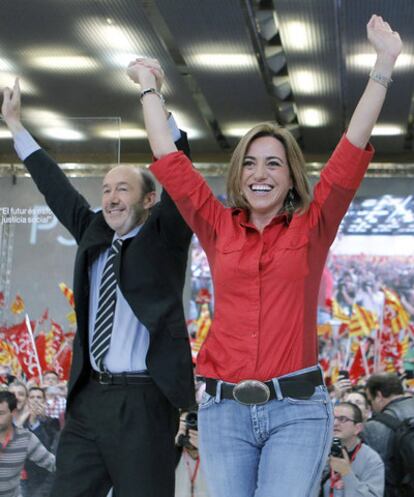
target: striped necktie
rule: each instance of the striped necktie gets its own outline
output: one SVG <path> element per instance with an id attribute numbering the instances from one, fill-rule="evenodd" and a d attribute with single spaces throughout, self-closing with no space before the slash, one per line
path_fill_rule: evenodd
<path id="1" fill-rule="evenodd" d="M 103 361 L 110 345 L 115 310 L 116 300 L 117 283 L 114 268 L 115 260 L 121 248 L 123 241 L 122 239 L 116 239 L 112 245 L 107 258 L 103 271 L 100 284 L 98 306 L 95 320 L 94 331 L 91 347 L 91 353 L 100 371 L 104 371 Z"/>

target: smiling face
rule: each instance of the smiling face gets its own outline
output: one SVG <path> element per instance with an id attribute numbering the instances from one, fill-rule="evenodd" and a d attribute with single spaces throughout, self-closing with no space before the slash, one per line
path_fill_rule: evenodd
<path id="1" fill-rule="evenodd" d="M 282 211 L 285 199 L 290 188 L 292 188 L 292 181 L 284 147 L 282 143 L 274 137 L 268 136 L 263 136 L 253 140 L 247 150 L 243 163 L 243 167 L 241 177 L 241 190 L 250 208 L 251 221 L 256 224 L 265 225 L 276 215 Z"/>
<path id="2" fill-rule="evenodd" d="M 108 172 L 103 181 L 102 202 L 103 215 L 106 222 L 119 236 L 125 235 L 135 227 L 144 222 L 151 208 L 155 201 L 155 192 L 143 194 L 142 178 L 139 170 L 126 166 L 118 166 Z"/>
<path id="3" fill-rule="evenodd" d="M 17 411 L 20 411 L 24 408 L 27 401 L 27 391 L 25 387 L 21 385 L 11 385 L 8 390 L 13 393 L 16 397 L 17 401 Z"/>

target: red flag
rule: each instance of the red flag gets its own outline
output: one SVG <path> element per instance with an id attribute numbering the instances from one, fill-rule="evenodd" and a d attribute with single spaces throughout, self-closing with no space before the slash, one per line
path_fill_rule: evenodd
<path id="1" fill-rule="evenodd" d="M 39 320 L 38 319 L 38 324 L 41 325 L 42 325 L 47 321 L 49 320 L 49 313 L 47 307 Z"/>
<path id="2" fill-rule="evenodd" d="M 365 376 L 369 372 L 366 372 L 364 365 L 362 349 L 361 348 L 361 344 L 359 344 L 358 348 L 355 354 L 351 365 L 349 369 L 349 373 L 350 379 L 353 384 L 356 384 L 360 378 Z"/>
<path id="3" fill-rule="evenodd" d="M 70 346 L 66 345 L 62 351 L 57 357 L 54 363 L 54 368 L 59 375 L 60 378 L 67 381 L 69 378 L 72 359 L 72 350 Z"/>
<path id="4" fill-rule="evenodd" d="M 27 379 L 40 376 L 40 372 L 37 363 L 37 356 L 28 330 L 25 321 L 22 321 L 21 323 L 4 330 L 5 339 L 12 345 L 24 373 Z M 34 326 L 34 322 L 31 322 L 32 329 Z"/>
<path id="5" fill-rule="evenodd" d="M 2 290 L 0 293 L 0 308 L 3 308 L 5 304 L 5 298 L 4 293 Z"/>

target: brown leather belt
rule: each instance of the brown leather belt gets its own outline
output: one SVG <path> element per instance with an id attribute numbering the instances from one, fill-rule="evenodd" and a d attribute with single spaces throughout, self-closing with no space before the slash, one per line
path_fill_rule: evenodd
<path id="1" fill-rule="evenodd" d="M 221 383 L 221 398 L 226 399 L 233 399 L 244 405 L 263 404 L 270 400 L 280 397 L 276 393 L 273 381 L 262 382 L 257 380 L 244 380 L 236 384 L 224 382 Z M 298 399 L 308 399 L 313 395 L 316 386 L 323 385 L 323 379 L 321 371 L 318 369 L 316 370 L 293 376 L 278 379 L 278 382 L 282 398 L 287 397 Z M 215 396 L 217 392 L 218 379 L 206 378 L 206 391 L 210 396 Z"/>
<path id="2" fill-rule="evenodd" d="M 141 384 L 147 384 L 153 382 L 152 378 L 149 376 L 147 372 L 131 373 L 127 372 L 123 373 L 119 373 L 99 372 L 92 370 L 90 375 L 93 380 L 103 385 L 118 385 Z"/>

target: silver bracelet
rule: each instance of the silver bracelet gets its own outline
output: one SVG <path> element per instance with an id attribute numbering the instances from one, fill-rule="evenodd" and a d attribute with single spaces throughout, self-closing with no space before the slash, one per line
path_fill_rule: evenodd
<path id="1" fill-rule="evenodd" d="M 389 86 L 393 81 L 391 78 L 384 76 L 380 73 L 376 72 L 373 68 L 369 75 L 370 79 L 374 80 L 385 88 L 387 89 Z"/>
<path id="2" fill-rule="evenodd" d="M 163 96 L 157 89 L 153 88 L 147 88 L 143 90 L 142 91 L 140 95 L 140 100 L 142 104 L 143 97 L 148 94 L 154 94 L 158 96 L 160 98 L 162 105 L 165 105 L 165 100 Z"/>

